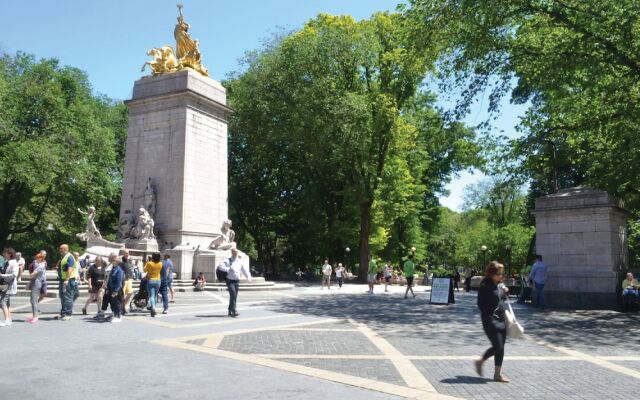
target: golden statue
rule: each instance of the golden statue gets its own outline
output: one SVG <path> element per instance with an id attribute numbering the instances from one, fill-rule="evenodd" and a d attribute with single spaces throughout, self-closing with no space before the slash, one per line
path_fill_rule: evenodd
<path id="1" fill-rule="evenodd" d="M 182 10 L 182 4 L 178 4 L 179 14 L 177 18 L 178 22 L 175 27 L 174 31 L 174 35 L 176 42 L 176 51 L 179 62 L 180 68 L 181 69 L 188 67 L 200 72 L 203 76 L 208 76 L 208 71 L 201 63 L 201 55 L 198 47 L 199 43 L 198 40 L 193 40 L 190 36 L 188 32 L 190 25 L 184 21 Z"/>
<path id="2" fill-rule="evenodd" d="M 160 48 L 154 48 L 148 51 L 146 55 L 152 56 L 155 60 L 145 62 L 140 71 L 144 71 L 145 67 L 148 65 L 152 71 L 153 76 L 165 73 L 173 72 L 178 70 L 179 63 L 174 54 L 173 48 L 170 46 L 164 46 Z"/>
<path id="3" fill-rule="evenodd" d="M 178 22 L 175 27 L 174 31 L 174 35 L 176 42 L 176 55 L 171 46 L 164 46 L 160 48 L 154 48 L 148 51 L 147 55 L 151 56 L 155 59 L 145 62 L 142 68 L 142 72 L 148 64 L 151 69 L 152 75 L 156 75 L 173 72 L 187 68 L 190 68 L 208 77 L 208 70 L 201 64 L 201 54 L 199 50 L 199 41 L 191 38 L 188 32 L 190 25 L 184 21 L 182 10 L 183 5 L 178 3 L 179 15 L 177 18 Z"/>

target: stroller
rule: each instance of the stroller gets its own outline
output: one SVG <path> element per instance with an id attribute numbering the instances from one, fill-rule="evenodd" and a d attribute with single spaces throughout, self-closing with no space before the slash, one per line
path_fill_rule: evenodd
<path id="1" fill-rule="evenodd" d="M 148 280 L 145 276 L 140 282 L 139 289 L 135 293 L 130 302 L 130 310 L 136 309 L 141 310 L 149 306 L 149 294 L 147 284 Z M 156 294 L 159 298 L 160 293 Z"/>

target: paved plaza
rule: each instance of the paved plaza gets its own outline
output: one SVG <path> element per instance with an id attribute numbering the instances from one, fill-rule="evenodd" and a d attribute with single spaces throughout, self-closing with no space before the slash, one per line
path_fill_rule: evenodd
<path id="1" fill-rule="evenodd" d="M 123 396 L 128 398 L 181 399 L 209 398 L 216 399 L 454 399 L 633 399 L 640 394 L 640 315 L 605 311 L 573 312 L 559 311 L 539 312 L 526 305 L 513 305 L 526 330 L 526 339 L 508 341 L 503 371 L 513 381 L 509 384 L 491 382 L 493 362 L 486 364 L 485 378 L 477 377 L 471 363 L 490 345 L 482 330 L 475 304 L 476 294 L 457 293 L 455 305 L 439 306 L 428 304 L 429 291 L 424 287 L 417 287 L 417 298 L 404 300 L 404 287 L 392 287 L 388 294 L 378 285 L 374 296 L 365 295 L 365 286 L 354 284 L 322 291 L 318 286 L 298 286 L 294 290 L 266 292 L 239 292 L 238 319 L 227 318 L 227 293 L 178 293 L 169 313 L 152 318 L 145 312 L 125 317 L 120 325 L 96 321 L 80 314 L 84 296 L 77 301 L 74 318 L 67 322 L 52 320 L 59 308 L 59 299 L 47 299 L 40 305 L 44 314 L 36 326 L 23 323 L 30 310 L 27 297 L 13 297 L 14 326 L 0 329 L 6 366 L 11 369 L 11 379 L 4 379 L 0 398 L 33 399 L 111 399 Z M 89 307 L 90 314 L 95 313 L 95 303 Z"/>

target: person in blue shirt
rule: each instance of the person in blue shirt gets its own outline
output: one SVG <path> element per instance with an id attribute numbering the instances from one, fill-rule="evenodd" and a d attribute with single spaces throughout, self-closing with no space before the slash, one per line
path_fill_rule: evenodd
<path id="1" fill-rule="evenodd" d="M 533 265 L 529 277 L 533 282 L 535 287 L 536 295 L 536 302 L 537 306 L 541 309 L 545 309 L 546 307 L 543 291 L 547 277 L 547 265 L 542 260 L 542 255 L 536 255 L 536 261 Z"/>
<path id="2" fill-rule="evenodd" d="M 121 316 L 122 306 L 121 302 L 122 296 L 121 290 L 122 292 L 124 281 L 124 271 L 117 256 L 112 253 L 109 257 L 109 261 L 113 267 L 107 281 L 106 296 L 109 300 L 113 316 L 110 322 L 116 323 L 121 322 Z"/>
<path id="3" fill-rule="evenodd" d="M 169 302 L 168 289 L 173 286 L 173 264 L 168 254 L 164 255 L 164 260 L 162 264 L 161 275 L 161 282 L 160 291 L 162 298 L 163 305 L 163 309 L 162 313 L 167 314 L 169 306 Z"/>

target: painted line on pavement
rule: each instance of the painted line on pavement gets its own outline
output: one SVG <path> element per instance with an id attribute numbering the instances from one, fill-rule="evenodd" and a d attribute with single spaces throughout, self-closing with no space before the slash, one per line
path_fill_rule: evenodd
<path id="1" fill-rule="evenodd" d="M 224 298 L 218 295 L 211 292 L 205 291 L 203 292 L 208 296 L 213 298 L 217 300 L 222 304 L 224 304 L 228 302 L 228 299 L 224 299 Z"/>
<path id="2" fill-rule="evenodd" d="M 630 376 L 637 379 L 640 379 L 640 371 L 625 367 L 608 361 L 602 358 L 590 355 L 561 346 L 554 345 L 544 341 L 537 341 L 537 343 L 562 353 L 575 357 L 579 359 L 610 370 L 616 372 Z"/>
<path id="3" fill-rule="evenodd" d="M 355 326 L 391 361 L 405 382 L 409 387 L 432 393 L 437 392 L 431 384 L 410 360 L 390 343 L 375 332 L 363 323 L 359 323 L 353 320 L 348 320 Z"/>
<path id="4" fill-rule="evenodd" d="M 182 329 L 191 328 L 212 326 L 229 324 L 272 319 L 280 318 L 297 317 L 302 316 L 297 314 L 284 314 L 282 315 L 277 315 L 261 317 L 241 318 L 231 318 L 220 321 L 187 324 L 181 323 L 175 323 L 163 322 L 163 321 L 150 318 L 140 319 L 131 319 L 134 321 L 174 329 Z"/>
<path id="5" fill-rule="evenodd" d="M 278 360 L 261 358 L 251 354 L 238 353 L 227 351 L 170 340 L 156 341 L 154 343 L 176 348 L 198 352 L 229 359 L 281 370 L 287 372 L 299 374 L 356 387 L 407 398 L 423 400 L 459 400 L 457 398 L 419 389 L 390 384 L 373 380 L 305 366 L 283 362 Z"/>
<path id="6" fill-rule="evenodd" d="M 15 307 L 11 307 L 11 312 L 13 313 L 20 310 L 25 309 L 29 309 L 31 306 L 30 302 L 24 305 Z M 53 300 L 53 298 L 46 298 L 39 302 L 39 304 L 42 304 L 47 303 Z"/>

